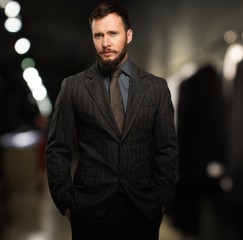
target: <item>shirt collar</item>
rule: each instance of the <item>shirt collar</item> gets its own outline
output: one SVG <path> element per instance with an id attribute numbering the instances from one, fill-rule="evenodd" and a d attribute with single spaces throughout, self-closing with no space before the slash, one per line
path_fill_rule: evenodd
<path id="1" fill-rule="evenodd" d="M 118 67 L 121 68 L 122 72 L 129 76 L 130 78 L 132 74 L 132 63 L 130 59 L 128 57 L 125 62 L 121 65 Z M 108 75 L 109 73 L 103 69 L 100 62 L 98 63 L 100 64 L 98 64 L 100 68 L 101 72 L 104 77 Z"/>
<path id="2" fill-rule="evenodd" d="M 124 73 L 130 77 L 131 77 L 132 71 L 132 64 L 129 58 L 127 59 L 126 60 L 120 67 Z"/>

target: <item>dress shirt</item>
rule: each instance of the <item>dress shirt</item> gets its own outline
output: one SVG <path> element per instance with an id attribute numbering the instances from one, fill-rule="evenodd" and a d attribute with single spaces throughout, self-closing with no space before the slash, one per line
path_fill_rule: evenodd
<path id="1" fill-rule="evenodd" d="M 124 108 L 125 115 L 126 114 L 128 97 L 129 83 L 130 78 L 132 73 L 132 64 L 130 60 L 128 59 L 118 68 L 121 68 L 122 71 L 118 79 L 119 84 L 122 96 Z M 104 79 L 105 87 L 109 97 L 109 90 L 110 80 L 110 76 L 106 74 L 105 76 L 104 74 Z"/>

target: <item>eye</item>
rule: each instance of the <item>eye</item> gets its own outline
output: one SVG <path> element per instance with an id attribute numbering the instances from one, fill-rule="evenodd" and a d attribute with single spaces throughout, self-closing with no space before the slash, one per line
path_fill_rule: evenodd
<path id="1" fill-rule="evenodd" d="M 112 36 L 113 37 L 118 35 L 118 32 L 110 32 L 110 36 Z"/>
<path id="2" fill-rule="evenodd" d="M 97 34 L 94 34 L 94 38 L 98 39 L 102 38 L 103 34 L 99 33 L 95 33 Z"/>

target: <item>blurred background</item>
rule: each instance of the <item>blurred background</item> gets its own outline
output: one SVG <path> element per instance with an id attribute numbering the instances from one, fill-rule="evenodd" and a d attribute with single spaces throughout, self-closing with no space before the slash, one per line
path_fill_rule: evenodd
<path id="1" fill-rule="evenodd" d="M 166 216 L 161 228 L 160 240 L 243 240 L 243 140 L 243 34 L 243 0 L 206 0 L 202 1 L 188 0 L 153 0 L 147 1 L 124 0 L 119 2 L 125 5 L 130 12 L 134 34 L 133 41 L 129 48 L 131 59 L 144 69 L 156 75 L 166 78 L 170 89 L 175 110 L 175 120 L 180 150 L 180 173 L 176 187 L 176 193 L 171 212 Z M 103 1 L 54 0 L 50 1 L 45 0 L 21 1 L 0 0 L 0 104 L 1 108 L 0 125 L 0 240 L 70 240 L 69 222 L 59 214 L 52 202 L 46 184 L 44 157 L 45 144 L 54 103 L 60 88 L 63 78 L 81 71 L 90 66 L 96 59 L 88 22 L 89 15 L 95 6 Z"/>

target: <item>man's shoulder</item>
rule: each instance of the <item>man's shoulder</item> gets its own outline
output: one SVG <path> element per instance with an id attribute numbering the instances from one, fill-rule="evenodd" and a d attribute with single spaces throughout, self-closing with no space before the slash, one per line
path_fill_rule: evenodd
<path id="1" fill-rule="evenodd" d="M 147 81 L 152 84 L 165 84 L 166 82 L 165 78 L 158 76 L 148 71 L 141 68 L 135 64 L 133 64 L 133 68 L 134 74 L 143 79 L 146 81 Z"/>

